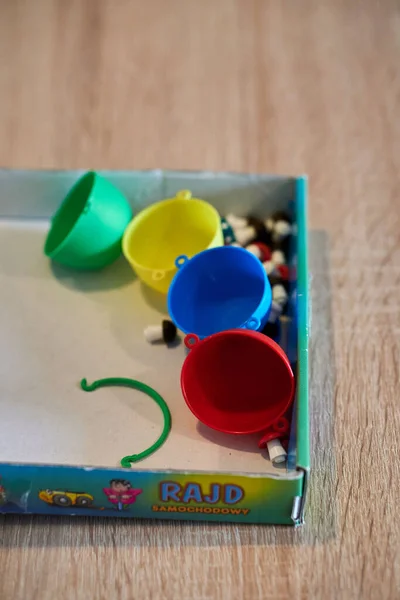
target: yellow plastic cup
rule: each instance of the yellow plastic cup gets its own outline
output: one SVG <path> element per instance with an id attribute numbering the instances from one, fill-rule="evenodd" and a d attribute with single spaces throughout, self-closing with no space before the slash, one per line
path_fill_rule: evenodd
<path id="1" fill-rule="evenodd" d="M 124 234 L 122 244 L 123 253 L 140 279 L 150 287 L 162 293 L 166 294 L 177 269 L 174 261 L 182 254 L 189 258 L 206 249 L 224 245 L 223 236 L 219 214 L 215 208 L 204 200 L 193 198 L 191 192 L 186 189 L 177 193 L 175 198 L 167 199 L 152 205 L 137 214 L 127 227 Z"/>

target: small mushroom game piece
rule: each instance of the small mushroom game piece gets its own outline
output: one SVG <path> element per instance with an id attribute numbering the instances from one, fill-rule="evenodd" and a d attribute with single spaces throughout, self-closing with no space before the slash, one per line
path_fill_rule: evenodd
<path id="1" fill-rule="evenodd" d="M 265 448 L 267 447 L 270 459 L 274 466 L 284 463 L 286 460 L 287 453 L 282 445 L 280 439 L 288 437 L 290 428 L 289 421 L 284 417 L 280 417 L 265 434 L 259 442 L 259 448 Z"/>
<path id="2" fill-rule="evenodd" d="M 263 262 L 263 266 L 266 273 L 268 277 L 277 275 L 276 274 L 276 265 L 271 261 L 273 260 L 268 260 Z"/>
<path id="3" fill-rule="evenodd" d="M 171 343 L 176 339 L 177 335 L 177 329 L 173 322 L 169 320 L 163 320 L 161 325 L 151 325 L 145 328 L 144 333 L 145 338 L 147 342 L 152 343 L 162 341 L 167 344 Z"/>
<path id="4" fill-rule="evenodd" d="M 287 330 L 288 326 L 287 319 L 283 317 L 283 314 L 286 309 L 288 300 L 287 282 L 284 282 L 274 275 L 269 275 L 269 279 L 272 291 L 272 301 L 268 321 L 261 332 L 276 341 L 280 338 L 279 344 L 282 345 L 281 342 L 287 343 Z M 286 319 L 283 322 L 282 319 Z"/>
<path id="5" fill-rule="evenodd" d="M 246 227 L 249 223 L 248 224 L 248 219 L 244 217 L 239 217 L 231 213 L 229 213 L 225 218 L 226 222 L 234 229 L 238 229 Z"/>
<path id="6" fill-rule="evenodd" d="M 270 245 L 271 237 L 267 231 L 263 222 L 256 217 L 251 216 L 245 217 L 239 217 L 233 214 L 228 214 L 223 220 L 229 224 L 233 231 L 235 237 L 238 244 L 244 247 L 253 241 L 262 242 L 268 246 Z"/>
<path id="7" fill-rule="evenodd" d="M 248 226 L 238 229 L 234 229 L 236 240 L 241 246 L 245 247 L 256 239 L 257 235 L 257 230 L 252 226 L 248 225 Z"/>
<path id="8" fill-rule="evenodd" d="M 270 218 L 266 219 L 265 224 L 266 230 L 271 233 L 273 243 L 278 243 L 288 237 L 292 232 L 292 222 L 290 217 L 288 213 L 284 211 L 276 211 Z"/>
<path id="9" fill-rule="evenodd" d="M 272 285 L 272 296 L 273 302 L 274 302 L 278 304 L 283 308 L 286 304 L 288 299 L 288 294 L 285 288 L 282 284 L 278 283 L 279 284 Z"/>
<path id="10" fill-rule="evenodd" d="M 266 272 L 269 277 L 273 276 L 279 279 L 288 280 L 288 268 L 286 264 L 286 258 L 285 253 L 279 249 L 275 249 L 270 253 L 270 257 L 263 261 L 263 265 Z"/>
<path id="11" fill-rule="evenodd" d="M 261 442 L 260 441 L 259 447 L 263 448 L 267 447 L 269 455 L 271 461 L 274 466 L 285 462 L 287 454 L 280 441 L 281 434 L 276 431 L 271 431 L 270 433 L 266 434 Z"/>
<path id="12" fill-rule="evenodd" d="M 290 245 L 291 235 L 293 232 L 293 227 L 290 215 L 284 211 L 280 211 L 275 213 L 268 219 L 264 222 L 267 230 L 271 238 L 271 246 L 272 250 L 281 250 L 287 259 L 290 252 Z"/>
<path id="13" fill-rule="evenodd" d="M 280 265 L 276 265 L 272 260 L 268 260 L 263 263 L 263 267 L 266 272 L 267 276 L 271 279 L 281 280 L 286 282 L 289 278 L 289 267 L 284 264 Z"/>
<path id="14" fill-rule="evenodd" d="M 278 265 L 274 264 L 272 260 L 268 260 L 263 263 L 263 267 L 266 272 L 267 276 L 271 279 L 281 280 L 286 282 L 289 278 L 289 267 L 286 265 Z"/>
<path id="15" fill-rule="evenodd" d="M 258 258 L 264 263 L 264 262 L 269 260 L 271 256 L 271 252 L 268 246 L 261 242 L 254 242 L 247 246 L 246 245 L 246 249 Z"/>
<path id="16" fill-rule="evenodd" d="M 277 266 L 284 265 L 286 262 L 285 253 L 280 250 L 274 250 L 271 255 L 271 259 L 273 263 Z"/>

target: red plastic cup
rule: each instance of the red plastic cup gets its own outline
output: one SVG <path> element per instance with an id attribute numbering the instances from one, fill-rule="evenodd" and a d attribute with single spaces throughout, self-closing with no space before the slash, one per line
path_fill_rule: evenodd
<path id="1" fill-rule="evenodd" d="M 293 398 L 295 384 L 293 372 L 287 357 L 279 345 L 266 336 L 254 331 L 235 329 L 217 333 L 201 341 L 195 334 L 186 335 L 185 344 L 191 350 L 184 363 L 181 374 L 181 387 L 184 398 L 189 408 L 199 421 L 211 428 L 225 433 L 236 434 L 246 434 L 260 432 L 269 428 L 286 412 Z"/>

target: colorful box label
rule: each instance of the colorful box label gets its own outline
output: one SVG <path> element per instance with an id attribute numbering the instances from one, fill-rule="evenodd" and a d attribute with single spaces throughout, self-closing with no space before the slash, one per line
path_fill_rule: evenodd
<path id="1" fill-rule="evenodd" d="M 288 479 L 252 476 L 242 476 L 216 473 L 210 474 L 194 473 L 131 471 L 123 469 L 115 470 L 52 466 L 7 465 L 3 463 L 0 467 L 0 513 L 35 513 L 148 518 L 226 521 L 257 523 L 292 523 L 291 514 L 294 498 L 302 494 L 302 477 L 300 473 Z"/>

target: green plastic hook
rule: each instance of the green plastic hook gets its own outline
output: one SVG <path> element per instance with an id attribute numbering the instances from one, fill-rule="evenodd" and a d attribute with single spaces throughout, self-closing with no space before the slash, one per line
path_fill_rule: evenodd
<path id="1" fill-rule="evenodd" d="M 163 413 L 164 421 L 163 431 L 157 440 L 147 449 L 140 453 L 123 457 L 120 462 L 123 468 L 130 468 L 132 463 L 138 462 L 149 456 L 159 449 L 165 442 L 171 430 L 171 413 L 164 399 L 151 387 L 139 381 L 128 378 L 115 377 L 111 378 L 106 378 L 97 380 L 90 384 L 88 384 L 85 378 L 81 380 L 80 385 L 82 390 L 90 392 L 102 387 L 113 386 L 117 386 L 128 387 L 143 392 L 152 398 L 158 405 Z"/>

